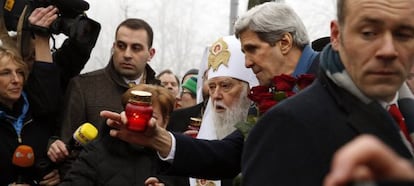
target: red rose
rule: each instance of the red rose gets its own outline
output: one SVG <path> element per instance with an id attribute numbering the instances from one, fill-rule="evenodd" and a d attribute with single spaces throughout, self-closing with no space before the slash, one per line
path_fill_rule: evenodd
<path id="1" fill-rule="evenodd" d="M 289 75 L 282 74 L 282 75 L 274 77 L 273 80 L 276 90 L 281 91 L 291 91 L 295 85 L 296 79 L 293 77 Z"/>
<path id="2" fill-rule="evenodd" d="M 306 74 L 300 75 L 297 79 L 289 75 L 281 74 L 283 75 L 275 76 L 273 79 L 274 84 L 274 88 L 272 89 L 266 86 L 257 86 L 252 88 L 248 96 L 251 100 L 255 102 L 258 108 L 260 115 L 265 112 L 274 105 L 288 97 L 292 96 L 296 93 L 292 90 L 297 85 L 300 90 L 312 83 L 315 77 L 315 76 L 310 74 Z"/>
<path id="3" fill-rule="evenodd" d="M 265 86 L 256 86 L 252 88 L 251 89 L 249 95 L 248 93 L 248 98 L 253 101 L 256 102 L 261 102 L 259 101 L 263 99 L 263 94 L 265 94 L 265 96 L 268 92 L 269 94 L 269 87 Z"/>
<path id="4" fill-rule="evenodd" d="M 272 107 L 281 101 L 295 94 L 293 90 L 294 87 L 297 86 L 298 90 L 301 90 L 307 86 L 312 83 L 315 78 L 315 75 L 305 74 L 301 75 L 296 78 L 288 75 L 282 74 L 282 75 L 273 77 L 273 83 L 274 87 L 260 86 L 253 87 L 250 92 L 248 96 L 251 100 L 255 102 L 256 106 L 258 112 L 255 113 L 249 116 L 247 122 L 240 122 L 236 124 L 236 128 L 238 128 L 243 134 L 246 137 L 250 130 L 260 117 L 260 116 L 266 112 Z"/>
<path id="5" fill-rule="evenodd" d="M 264 100 L 258 104 L 258 107 L 260 115 L 262 115 L 264 113 L 273 106 L 277 104 L 277 101 L 271 99 L 267 99 L 265 100 Z"/>
<path id="6" fill-rule="evenodd" d="M 304 74 L 300 75 L 297 79 L 297 85 L 299 89 L 300 90 L 301 90 L 305 88 L 309 85 L 314 81 L 315 77 L 313 74 Z"/>
<path id="7" fill-rule="evenodd" d="M 264 93 L 258 94 L 256 98 L 258 100 L 254 102 L 259 103 L 260 103 L 267 100 L 273 100 L 273 94 L 270 92 L 266 92 Z"/>

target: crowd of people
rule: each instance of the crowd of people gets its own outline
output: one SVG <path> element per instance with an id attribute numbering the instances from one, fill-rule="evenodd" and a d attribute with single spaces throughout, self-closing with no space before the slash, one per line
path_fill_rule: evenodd
<path id="1" fill-rule="evenodd" d="M 319 185 L 333 186 L 371 184 L 414 185 L 414 100 L 411 70 L 414 62 L 414 2 L 409 0 L 337 0 L 337 19 L 331 21 L 331 35 L 312 42 L 301 19 L 291 7 L 282 1 L 263 3 L 252 8 L 236 19 L 234 35 L 218 37 L 208 47 L 205 57 L 181 78 L 168 68 L 160 72 L 153 70 L 149 63 L 156 53 L 153 42 L 155 36 L 151 26 L 144 19 L 128 18 L 118 25 L 107 66 L 92 72 L 80 74 L 96 41 L 96 29 L 90 36 L 88 45 L 79 48 L 83 40 L 71 33 L 62 48 L 52 52 L 50 42 L 52 25 L 59 17 L 56 6 L 38 7 L 24 14 L 22 19 L 31 33 L 29 49 L 32 60 L 14 43 L 3 41 L 0 47 L 0 167 L 0 185 L 139 185 L 154 186 L 175 185 L 179 186 L 228 185 Z M 143 100 L 150 102 L 151 118 L 142 131 L 131 130 L 132 119 L 125 113 L 129 102 L 143 105 Z M 80 129 L 88 122 L 99 131 L 97 138 L 87 139 L 88 132 Z M 137 100 L 136 92 L 145 92 L 149 99 L 143 97 Z M 0 21 L 0 32 L 4 32 L 4 25 Z M 80 143 L 78 136 L 89 142 Z M 76 60 L 71 67 L 70 60 Z"/>

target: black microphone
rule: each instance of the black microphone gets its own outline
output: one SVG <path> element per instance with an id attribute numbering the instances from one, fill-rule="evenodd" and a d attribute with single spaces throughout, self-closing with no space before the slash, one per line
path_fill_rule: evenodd
<path id="1" fill-rule="evenodd" d="M 12 164 L 18 167 L 19 174 L 16 180 L 16 184 L 21 184 L 25 183 L 25 179 L 21 172 L 23 172 L 25 168 L 32 167 L 34 163 L 34 154 L 33 150 L 30 146 L 26 145 L 19 145 L 13 154 L 12 160 Z"/>
<path id="2" fill-rule="evenodd" d="M 56 168 L 56 165 L 47 157 L 46 157 L 39 159 L 38 157 L 34 165 L 36 172 L 36 180 L 38 183 L 44 179 L 42 178 L 51 172 Z"/>

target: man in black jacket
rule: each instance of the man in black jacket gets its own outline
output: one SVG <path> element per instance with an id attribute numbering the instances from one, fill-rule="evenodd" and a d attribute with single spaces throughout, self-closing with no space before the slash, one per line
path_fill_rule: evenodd
<path id="1" fill-rule="evenodd" d="M 319 186 L 323 184 L 323 179 L 330 169 L 330 163 L 334 154 L 341 146 L 362 134 L 372 134 L 381 140 L 398 154 L 407 159 L 413 159 L 414 109 L 414 96 L 406 84 L 406 80 L 414 62 L 414 1 L 410 0 L 338 0 L 337 20 L 331 22 L 331 44 L 323 49 L 320 56 L 320 72 L 316 81 L 308 88 L 292 98 L 285 101 L 267 112 L 255 126 L 250 133 L 243 150 L 242 163 L 243 185 L 296 185 Z M 394 116 L 396 112 L 398 117 Z"/>

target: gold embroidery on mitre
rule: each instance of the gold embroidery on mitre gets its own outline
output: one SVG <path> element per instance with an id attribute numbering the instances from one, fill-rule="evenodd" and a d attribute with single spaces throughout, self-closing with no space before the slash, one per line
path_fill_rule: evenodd
<path id="1" fill-rule="evenodd" d="M 213 181 L 204 179 L 196 179 L 196 186 L 216 186 L 216 185 Z"/>
<path id="2" fill-rule="evenodd" d="M 213 71 L 216 71 L 221 64 L 227 66 L 229 59 L 231 55 L 230 51 L 228 50 L 228 46 L 226 42 L 221 38 L 217 41 L 210 47 L 209 52 L 210 52 L 208 58 L 208 68 L 212 67 Z"/>

